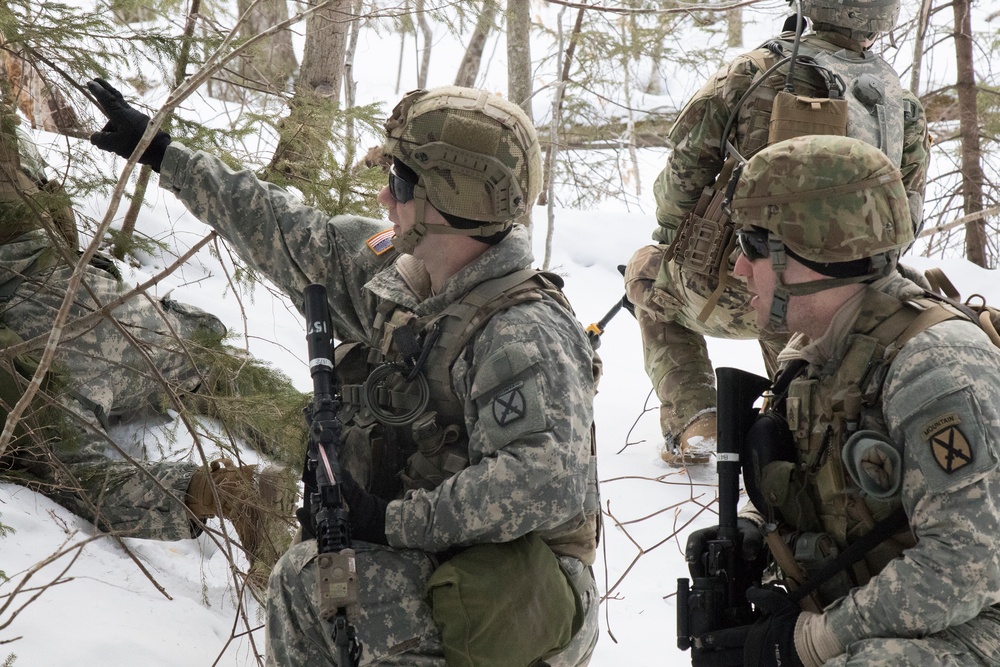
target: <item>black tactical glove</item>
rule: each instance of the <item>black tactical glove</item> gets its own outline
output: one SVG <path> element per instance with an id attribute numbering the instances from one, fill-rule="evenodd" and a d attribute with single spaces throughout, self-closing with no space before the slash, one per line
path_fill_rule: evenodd
<path id="1" fill-rule="evenodd" d="M 741 558 L 747 569 L 745 573 L 751 580 L 756 579 L 764 569 L 765 564 L 764 555 L 764 536 L 762 530 L 750 519 L 739 517 L 737 521 L 737 526 L 741 540 Z M 689 535 L 685 551 L 685 557 L 691 574 L 694 578 L 707 576 L 706 568 L 707 550 L 709 541 L 717 539 L 718 526 L 713 526 L 695 531 Z"/>
<path id="2" fill-rule="evenodd" d="M 86 83 L 87 88 L 109 120 L 102 130 L 91 135 L 90 140 L 97 148 L 128 158 L 134 151 L 146 129 L 150 119 L 147 115 L 131 107 L 125 100 L 121 93 L 107 82 L 98 78 Z M 159 130 L 137 162 L 148 165 L 159 174 L 165 151 L 171 140 L 169 134 Z"/>
<path id="3" fill-rule="evenodd" d="M 346 470 L 342 469 L 340 484 L 341 495 L 349 508 L 349 524 L 352 538 L 380 545 L 389 545 L 385 533 L 386 513 L 388 502 L 381 498 L 365 491 Z"/>
<path id="4" fill-rule="evenodd" d="M 749 588 L 746 594 L 749 601 L 760 611 L 766 615 L 754 624 L 747 635 L 744 651 L 744 667 L 804 667 L 795 647 L 794 638 L 795 627 L 800 613 L 799 606 L 781 591 L 771 588 Z"/>

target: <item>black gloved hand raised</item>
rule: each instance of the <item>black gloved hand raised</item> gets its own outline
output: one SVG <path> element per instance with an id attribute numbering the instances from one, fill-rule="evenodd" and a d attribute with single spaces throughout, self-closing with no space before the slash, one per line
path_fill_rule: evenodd
<path id="1" fill-rule="evenodd" d="M 109 120 L 102 130 L 91 135 L 90 140 L 97 148 L 128 158 L 135 149 L 146 129 L 150 119 L 147 115 L 131 107 L 118 90 L 102 79 L 95 79 L 86 83 L 87 88 Z M 158 131 L 152 141 L 140 157 L 138 162 L 149 166 L 159 174 L 165 151 L 171 140 L 169 135 L 163 131 Z"/>
<path id="2" fill-rule="evenodd" d="M 387 501 L 364 490 L 344 468 L 341 475 L 340 488 L 342 499 L 347 503 L 349 510 L 349 523 L 352 539 L 357 539 L 375 544 L 388 545 L 385 530 Z"/>
<path id="3" fill-rule="evenodd" d="M 737 527 L 741 540 L 741 560 L 746 568 L 745 573 L 750 579 L 756 579 L 763 570 L 765 565 L 764 554 L 764 536 L 762 530 L 750 519 L 739 517 L 737 521 Z M 705 559 L 709 541 L 717 539 L 718 526 L 712 526 L 707 528 L 697 530 L 691 533 L 688 538 L 685 551 L 685 558 L 692 576 L 697 577 L 707 576 Z"/>
<path id="4" fill-rule="evenodd" d="M 795 647 L 794 636 L 796 624 L 801 612 L 797 604 L 781 591 L 771 588 L 749 588 L 746 593 L 747 599 L 760 611 L 766 614 L 751 627 L 744 646 L 744 667 L 804 667 Z"/>

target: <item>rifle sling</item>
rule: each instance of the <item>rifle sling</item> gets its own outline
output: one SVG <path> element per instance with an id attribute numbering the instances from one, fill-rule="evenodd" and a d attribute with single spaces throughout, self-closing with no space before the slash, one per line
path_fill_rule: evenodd
<path id="1" fill-rule="evenodd" d="M 908 520 L 902 507 L 897 507 L 889 516 L 879 522 L 867 533 L 817 570 L 801 587 L 788 595 L 792 601 L 797 603 L 814 591 L 835 575 L 862 558 L 872 549 L 908 526 Z"/>

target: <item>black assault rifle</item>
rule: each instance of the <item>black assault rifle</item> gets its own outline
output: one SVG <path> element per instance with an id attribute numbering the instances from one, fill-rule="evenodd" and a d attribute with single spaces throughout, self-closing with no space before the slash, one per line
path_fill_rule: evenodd
<path id="1" fill-rule="evenodd" d="M 737 523 L 740 471 L 740 457 L 745 436 L 757 413 L 752 404 L 771 384 L 768 379 L 734 368 L 717 368 L 717 465 L 719 488 L 719 523 L 716 538 L 707 542 L 702 564 L 703 576 L 678 579 L 677 598 L 677 645 L 682 650 L 692 649 L 692 666 L 737 667 L 743 665 L 743 643 L 750 625 L 755 621 L 755 612 L 744 594 L 751 585 L 761 583 L 751 579 L 742 565 L 741 552 L 742 545 Z"/>
<path id="2" fill-rule="evenodd" d="M 332 329 L 325 286 L 313 284 L 305 288 L 304 299 L 310 372 L 314 389 L 313 402 L 306 410 L 310 425 L 306 465 L 303 475 L 319 553 L 317 579 L 319 610 L 322 617 L 333 625 L 333 639 L 338 651 L 338 665 L 359 666 L 362 647 L 348 616 L 356 616 L 358 607 L 358 586 L 355 553 L 351 547 L 348 512 L 344 504 L 339 483 L 342 477 L 338 454 L 342 426 L 338 417 L 340 404 L 334 371 Z"/>

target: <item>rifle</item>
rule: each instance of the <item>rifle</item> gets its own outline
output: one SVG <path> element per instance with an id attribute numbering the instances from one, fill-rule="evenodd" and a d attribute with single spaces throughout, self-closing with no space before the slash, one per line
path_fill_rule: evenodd
<path id="1" fill-rule="evenodd" d="M 599 347 L 600 337 L 604 333 L 605 329 L 608 324 L 622 308 L 627 300 L 627 296 L 623 295 L 607 313 L 597 322 L 589 324 L 586 328 L 586 332 L 591 343 L 595 350 Z"/>
<path id="2" fill-rule="evenodd" d="M 338 665 L 358 667 L 363 647 L 349 618 L 358 612 L 358 585 L 355 553 L 351 546 L 348 514 L 338 485 L 342 475 L 338 454 L 341 434 L 339 390 L 334 372 L 332 328 L 329 313 L 326 287 L 312 283 L 303 291 L 310 373 L 313 381 L 314 392 L 312 404 L 306 410 L 310 431 L 305 470 L 303 474 L 311 510 L 319 555 L 317 581 L 320 616 L 333 625 L 333 639 L 338 651 Z"/>
<path id="3" fill-rule="evenodd" d="M 600 345 L 600 338 L 605 331 L 605 328 L 624 306 L 628 310 L 635 317 L 634 306 L 628 298 L 628 294 L 624 294 L 607 313 L 597 322 L 589 324 L 586 328 L 586 332 L 593 348 L 596 350 Z M 622 264 L 617 267 L 619 273 L 624 277 L 627 265 Z"/>
<path id="4" fill-rule="evenodd" d="M 678 579 L 677 598 L 677 646 L 682 650 L 692 649 L 692 666 L 737 667 L 743 665 L 743 643 L 750 625 L 755 621 L 755 612 L 746 598 L 746 591 L 752 584 L 760 584 L 759 577 L 754 581 L 741 564 L 741 538 L 737 525 L 741 452 L 745 435 L 757 414 L 752 404 L 771 384 L 770 380 L 735 368 L 717 368 L 716 372 L 718 392 L 717 420 L 718 424 L 717 468 L 719 483 L 719 524 L 715 540 L 708 541 L 705 556 L 705 576 Z"/>

